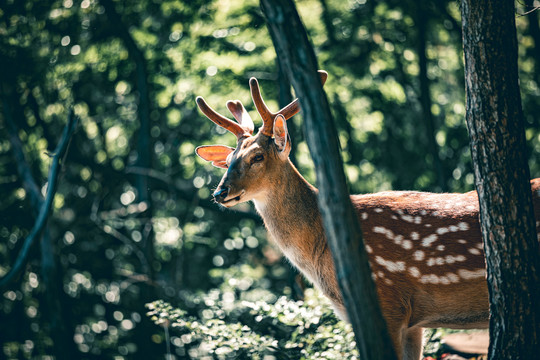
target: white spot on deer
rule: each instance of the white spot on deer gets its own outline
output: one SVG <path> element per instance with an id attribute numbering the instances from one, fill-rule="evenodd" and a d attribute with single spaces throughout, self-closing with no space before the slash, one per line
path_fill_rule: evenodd
<path id="1" fill-rule="evenodd" d="M 449 229 L 445 227 L 441 227 L 436 230 L 437 234 L 442 235 L 449 232 L 450 231 Z"/>
<path id="2" fill-rule="evenodd" d="M 463 239 L 460 239 L 456 241 L 461 244 L 466 244 L 467 242 L 467 241 Z"/>
<path id="3" fill-rule="evenodd" d="M 412 249 L 413 246 L 411 241 L 409 240 L 404 240 L 401 245 L 404 249 L 408 250 Z"/>
<path id="4" fill-rule="evenodd" d="M 481 243 L 478 243 L 474 246 L 477 248 L 481 250 L 483 250 L 483 243 L 479 242 Z"/>
<path id="5" fill-rule="evenodd" d="M 458 225 L 459 230 L 464 231 L 466 231 L 470 229 L 470 225 L 466 222 L 460 222 Z"/>
<path id="6" fill-rule="evenodd" d="M 435 234 L 432 234 L 422 239 L 422 246 L 426 247 L 430 247 L 432 243 L 436 241 L 438 238 L 439 237 Z"/>
<path id="7" fill-rule="evenodd" d="M 399 218 L 397 216 L 393 215 L 390 217 L 394 220 L 397 220 Z"/>
<path id="8" fill-rule="evenodd" d="M 412 232 L 411 235 L 411 239 L 414 240 L 418 240 L 419 238 L 419 234 L 416 232 Z"/>
<path id="9" fill-rule="evenodd" d="M 382 213 L 383 211 L 383 209 L 381 208 L 376 208 L 373 210 L 377 213 Z"/>
<path id="10" fill-rule="evenodd" d="M 426 263 L 429 266 L 440 265 L 444 265 L 445 261 L 446 260 L 442 257 L 437 257 L 435 258 L 429 258 Z"/>
<path id="11" fill-rule="evenodd" d="M 419 216 L 416 216 L 414 219 L 414 223 L 417 224 L 421 224 L 422 220 L 423 219 Z"/>
<path id="12" fill-rule="evenodd" d="M 368 213 L 367 212 L 363 212 L 361 215 L 362 220 L 367 220 L 368 216 Z"/>
<path id="13" fill-rule="evenodd" d="M 445 258 L 446 263 L 451 264 L 457 261 L 455 259 L 453 255 L 447 255 Z"/>
<path id="14" fill-rule="evenodd" d="M 376 226 L 373 228 L 373 232 L 377 233 L 384 234 L 386 238 L 390 240 L 394 240 L 395 243 L 399 245 L 404 236 L 399 235 L 397 237 L 391 230 L 381 226 Z"/>
<path id="15" fill-rule="evenodd" d="M 467 250 L 469 251 L 468 252 L 474 255 L 480 255 L 481 253 L 479 249 L 475 248 L 471 248 Z"/>
<path id="16" fill-rule="evenodd" d="M 386 260 L 379 256 L 375 256 L 375 261 L 379 264 L 383 266 L 390 272 L 398 272 L 405 271 L 405 264 L 403 261 L 399 261 L 395 262 L 388 260 Z"/>
<path id="17" fill-rule="evenodd" d="M 458 283 L 459 281 L 459 276 L 453 273 L 447 273 L 446 276 L 450 281 L 450 282 L 454 283 Z"/>
<path id="18" fill-rule="evenodd" d="M 435 248 L 439 251 L 444 251 L 445 247 L 444 245 L 439 245 Z"/>
<path id="19" fill-rule="evenodd" d="M 409 274 L 414 277 L 416 278 L 420 277 L 421 274 L 418 268 L 416 267 L 409 267 L 408 270 Z"/>
<path id="20" fill-rule="evenodd" d="M 471 271 L 463 269 L 459 269 L 461 270 L 458 270 L 458 275 L 462 278 L 466 280 L 474 279 L 479 278 L 485 278 L 486 273 L 485 269 L 480 269 Z"/>
<path id="21" fill-rule="evenodd" d="M 439 214 L 439 212 L 438 211 L 434 211 L 432 214 L 432 216 L 438 216 Z"/>
<path id="22" fill-rule="evenodd" d="M 424 226 L 429 228 L 432 227 L 432 224 L 425 224 Z"/>
<path id="23" fill-rule="evenodd" d="M 462 262 L 466 260 L 466 257 L 462 255 L 452 256 L 454 255 L 448 255 L 445 257 L 445 261 L 447 264 L 451 264 L 455 262 Z"/>
<path id="24" fill-rule="evenodd" d="M 384 272 L 380 271 L 378 271 L 377 274 L 378 277 L 383 278 L 384 278 Z"/>
<path id="25" fill-rule="evenodd" d="M 381 226 L 374 226 L 376 227 L 372 227 L 374 228 L 372 229 L 374 233 L 385 234 L 389 230 Z"/>
<path id="26" fill-rule="evenodd" d="M 431 275 L 424 275 L 421 277 L 419 281 L 422 283 L 427 283 L 438 284 L 439 282 L 439 278 L 438 276 L 434 274 L 429 274 Z"/>
<path id="27" fill-rule="evenodd" d="M 371 276 L 374 281 L 377 280 L 377 275 L 374 273 L 372 273 Z"/>
<path id="28" fill-rule="evenodd" d="M 403 215 L 403 210 L 399 209 L 396 211 L 399 215 Z"/>
<path id="29" fill-rule="evenodd" d="M 455 232 L 459 230 L 459 227 L 455 225 L 452 225 L 447 228 L 452 232 Z"/>
<path id="30" fill-rule="evenodd" d="M 446 285 L 450 284 L 450 279 L 446 278 L 448 277 L 443 276 L 439 277 L 439 279 L 440 283 Z"/>
<path id="31" fill-rule="evenodd" d="M 424 251 L 418 250 L 414 252 L 413 257 L 416 261 L 420 261 L 424 259 L 425 255 Z"/>
<path id="32" fill-rule="evenodd" d="M 414 222 L 414 220 L 413 216 L 409 215 L 403 215 L 402 214 L 401 219 L 407 222 L 412 223 Z"/>
<path id="33" fill-rule="evenodd" d="M 372 247 L 369 245 L 365 245 L 366 252 L 368 253 L 372 253 L 373 251 Z"/>
<path id="34" fill-rule="evenodd" d="M 393 281 L 389 279 L 385 279 L 384 282 L 388 285 L 393 285 Z"/>
<path id="35" fill-rule="evenodd" d="M 420 213 L 421 216 L 423 216 L 427 215 L 427 211 L 425 210 L 421 210 Z"/>

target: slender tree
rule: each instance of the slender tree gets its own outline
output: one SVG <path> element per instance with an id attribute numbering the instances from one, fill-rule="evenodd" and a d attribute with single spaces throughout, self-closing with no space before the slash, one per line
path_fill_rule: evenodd
<path id="1" fill-rule="evenodd" d="M 146 171 L 140 171 L 135 174 L 135 186 L 137 190 L 139 202 L 146 202 L 147 208 L 143 215 L 151 219 L 153 211 L 149 188 L 149 179 L 148 172 L 151 168 L 151 155 L 152 151 L 150 141 L 150 98 L 148 84 L 147 64 L 143 53 L 131 35 L 120 14 L 116 9 L 113 0 L 101 0 L 103 6 L 115 32 L 114 35 L 121 39 L 128 50 L 129 54 L 135 65 L 135 69 L 136 79 L 135 83 L 139 94 L 139 101 L 138 116 L 140 124 L 137 136 L 137 159 L 135 164 L 137 168 Z M 150 221 L 145 224 L 145 236 L 142 243 L 143 251 L 150 265 L 148 276 L 153 280 L 153 272 L 152 265 L 154 258 L 154 246 L 152 226 Z"/>
<path id="2" fill-rule="evenodd" d="M 362 359 L 394 359 L 395 355 L 386 327 L 379 305 L 360 228 L 350 200 L 340 155 L 338 139 L 327 99 L 316 71 L 317 63 L 313 49 L 294 5 L 291 0 L 262 0 L 261 5 L 268 21 L 269 28 L 278 56 L 290 78 L 300 101 L 305 121 L 306 138 L 315 164 L 319 194 L 318 199 L 328 240 L 334 259 L 338 281 L 347 311 L 356 335 L 360 355 Z"/>
<path id="3" fill-rule="evenodd" d="M 476 185 L 479 194 L 481 226 L 487 265 L 487 276 L 490 299 L 490 340 L 489 359 L 533 359 L 540 353 L 540 289 L 539 285 L 540 256 L 535 226 L 529 180 L 530 175 L 526 155 L 524 125 L 518 81 L 517 62 L 517 46 L 514 1 L 494 1 L 464 0 L 462 4 L 463 41 L 465 58 L 465 72 L 467 96 L 467 119 Z"/>
<path id="4" fill-rule="evenodd" d="M 418 41 L 418 58 L 419 72 L 418 76 L 420 88 L 419 96 L 425 127 L 426 135 L 428 142 L 428 148 L 431 155 L 431 164 L 434 168 L 436 176 L 436 181 L 441 191 L 448 191 L 448 187 L 445 180 L 443 168 L 439 155 L 439 147 L 436 141 L 436 133 L 435 120 L 431 109 L 432 105 L 430 83 L 428 76 L 427 39 L 427 33 L 429 30 L 428 22 L 429 18 L 425 2 L 419 1 L 416 6 L 416 22 Z"/>
<path id="5" fill-rule="evenodd" d="M 61 160 L 65 157 L 71 137 L 75 129 L 77 121 L 74 115 L 71 111 L 66 126 L 54 154 L 47 184 L 47 193 L 45 198 L 41 195 L 40 188 L 32 173 L 23 150 L 23 145 L 18 135 L 18 128 L 12 116 L 10 103 L 5 92 L 6 86 L 2 86 L 2 100 L 4 119 L 6 123 L 14 156 L 17 161 L 17 170 L 23 186 L 29 196 L 32 207 L 32 212 L 36 220 L 34 227 L 23 243 L 22 248 L 9 272 L 0 279 L 0 290 L 6 288 L 20 274 L 28 260 L 31 247 L 39 239 L 41 254 L 41 274 L 43 281 L 44 295 L 46 302 L 45 311 L 50 329 L 50 336 L 53 341 L 53 347 L 58 359 L 72 359 L 76 353 L 75 345 L 73 341 L 73 331 L 62 305 L 62 276 L 57 264 L 55 253 L 57 239 L 52 237 L 48 225 L 48 219 L 52 212 L 52 203 L 57 190 L 59 173 L 61 166 Z"/>

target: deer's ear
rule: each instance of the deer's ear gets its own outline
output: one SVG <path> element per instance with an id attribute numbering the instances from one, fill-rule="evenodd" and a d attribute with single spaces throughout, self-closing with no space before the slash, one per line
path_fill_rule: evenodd
<path id="1" fill-rule="evenodd" d="M 288 131 L 285 118 L 280 114 L 275 117 L 273 128 L 274 141 L 278 150 L 280 151 L 280 155 L 287 157 L 290 151 L 290 145 L 288 137 Z"/>
<path id="2" fill-rule="evenodd" d="M 222 168 L 228 168 L 226 161 L 227 157 L 236 149 L 226 146 L 220 145 L 206 145 L 204 146 L 200 146 L 196 148 L 196 152 L 198 156 L 207 161 L 211 161 L 214 166 Z"/>

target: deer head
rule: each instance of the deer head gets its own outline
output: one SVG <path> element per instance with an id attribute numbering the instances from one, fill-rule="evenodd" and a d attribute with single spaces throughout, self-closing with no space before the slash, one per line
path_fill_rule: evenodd
<path id="1" fill-rule="evenodd" d="M 286 121 L 299 111 L 298 98 L 283 108 L 276 113 L 270 111 L 262 98 L 258 82 L 254 77 L 249 80 L 252 99 L 264 124 L 254 136 L 254 123 L 246 110 L 240 101 L 227 101 L 227 107 L 237 122 L 230 119 L 218 113 L 209 106 L 202 97 L 196 97 L 197 104 L 201 111 L 213 122 L 236 135 L 237 139 L 237 144 L 236 148 L 220 145 L 211 145 L 201 146 L 196 149 L 196 153 L 203 159 L 212 162 L 213 166 L 228 169 L 213 194 L 215 201 L 226 207 L 230 207 L 239 203 L 263 197 L 268 190 L 273 176 L 288 158 L 291 147 Z M 326 81 L 328 74 L 323 71 L 319 71 L 322 84 Z"/>

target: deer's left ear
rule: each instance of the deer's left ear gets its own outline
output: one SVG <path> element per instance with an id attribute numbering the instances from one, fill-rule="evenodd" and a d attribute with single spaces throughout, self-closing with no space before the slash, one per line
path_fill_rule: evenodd
<path id="1" fill-rule="evenodd" d="M 227 157 L 236 149 L 226 146 L 220 145 L 206 145 L 204 146 L 200 146 L 196 148 L 196 152 L 198 156 L 207 161 L 211 161 L 214 166 L 222 168 L 228 168 L 226 161 Z"/>
<path id="2" fill-rule="evenodd" d="M 280 156 L 284 157 L 288 157 L 290 150 L 290 143 L 289 138 L 288 131 L 285 118 L 279 113 L 274 120 L 273 131 L 275 144 L 280 153 Z"/>

